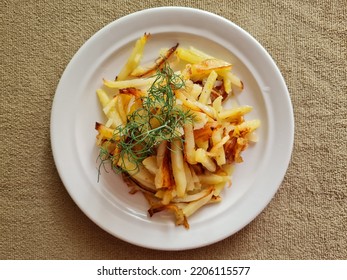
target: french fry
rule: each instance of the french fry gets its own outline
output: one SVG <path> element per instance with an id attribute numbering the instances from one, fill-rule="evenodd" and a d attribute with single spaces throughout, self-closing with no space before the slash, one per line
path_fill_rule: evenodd
<path id="1" fill-rule="evenodd" d="M 213 119 L 206 114 L 202 112 L 192 112 L 193 119 L 192 122 L 193 120 L 192 126 L 193 124 L 193 130 L 195 130 L 203 128 L 206 124 L 207 122 L 211 122 L 215 120 Z"/>
<path id="2" fill-rule="evenodd" d="M 189 168 L 189 164 L 186 162 L 184 162 L 184 170 L 187 182 L 186 187 L 186 191 L 185 195 L 191 191 L 193 191 L 195 187 L 194 179 L 192 173 L 191 174 L 191 169 Z"/>
<path id="3" fill-rule="evenodd" d="M 219 124 L 215 121 L 211 122 L 207 122 L 203 128 L 199 129 L 193 131 L 195 141 L 208 141 L 211 137 L 213 133 L 213 131 L 219 127 Z"/>
<path id="4" fill-rule="evenodd" d="M 144 166 L 151 174 L 156 175 L 158 172 L 157 160 L 156 156 L 152 155 L 154 156 L 150 156 L 143 160 L 143 162 L 142 162 Z"/>
<path id="5" fill-rule="evenodd" d="M 168 143 L 167 141 L 163 141 L 159 146 L 157 152 L 157 161 L 158 171 L 155 175 L 155 187 L 158 189 L 162 188 L 173 189 L 171 188 L 175 185 L 174 184 L 172 177 L 170 161 L 170 154 L 168 148 Z"/>
<path id="6" fill-rule="evenodd" d="M 102 108 L 105 108 L 110 101 L 110 99 L 105 91 L 101 89 L 99 89 L 95 92 L 97 92 L 97 95 L 99 99 L 100 105 L 101 103 Z"/>
<path id="7" fill-rule="evenodd" d="M 184 141 L 184 155 L 185 161 L 186 161 L 190 164 L 195 164 L 197 163 L 195 159 L 195 142 L 193 130 L 193 127 L 191 123 L 186 123 L 184 126 Z"/>
<path id="8" fill-rule="evenodd" d="M 148 211 L 151 217 L 156 213 L 166 210 L 173 212 L 175 216 L 176 224 L 177 226 L 182 225 L 186 228 L 189 229 L 189 224 L 188 224 L 186 215 L 182 212 L 184 211 L 176 205 L 175 204 L 171 204 L 165 205 L 159 204 L 151 207 Z"/>
<path id="9" fill-rule="evenodd" d="M 132 97 L 128 100 L 128 104 L 126 110 L 126 115 L 131 115 L 133 112 L 142 107 L 142 102 L 141 98 L 147 95 L 145 93 L 139 89 L 133 88 L 129 87 L 131 88 L 120 89 L 119 93 L 121 94 L 125 94 Z"/>
<path id="10" fill-rule="evenodd" d="M 234 85 L 242 90 L 244 89 L 244 87 L 243 83 L 238 76 L 237 76 L 226 69 L 221 69 L 217 70 L 217 73 L 223 77 L 223 79 L 227 81 L 227 83 L 233 84 Z M 230 90 L 228 84 L 227 87 L 228 91 L 227 92 L 231 91 L 231 87 Z"/>
<path id="11" fill-rule="evenodd" d="M 206 77 L 213 71 L 217 71 L 225 73 L 222 71 L 230 71 L 232 67 L 233 66 L 229 63 L 222 60 L 214 59 L 207 59 L 197 64 L 193 64 L 191 68 L 191 79 L 194 81 L 201 80 L 205 77 Z"/>
<path id="12" fill-rule="evenodd" d="M 195 142 L 197 147 L 202 149 L 206 151 L 209 149 L 209 141 L 208 139 L 204 139 L 200 138 L 201 139 L 196 139 Z"/>
<path id="13" fill-rule="evenodd" d="M 151 190 L 155 191 L 154 182 L 154 176 L 147 170 L 141 165 L 137 166 L 132 162 L 130 161 L 129 160 L 127 156 L 122 157 L 124 158 L 119 159 L 118 164 L 118 166 L 124 170 L 127 170 L 127 173 L 138 182 L 147 188 Z"/>
<path id="14" fill-rule="evenodd" d="M 225 183 L 231 178 L 227 175 L 220 175 L 212 173 L 208 174 L 203 174 L 198 176 L 200 182 L 204 185 L 216 185 L 222 183 L 226 184 Z"/>
<path id="15" fill-rule="evenodd" d="M 189 47 L 190 52 L 197 56 L 201 58 L 201 61 L 200 62 L 207 59 L 213 59 L 214 57 L 209 54 L 206 53 L 192 46 Z"/>
<path id="16" fill-rule="evenodd" d="M 122 121 L 123 124 L 126 124 L 127 120 L 127 115 L 128 105 L 132 96 L 127 94 L 120 94 L 115 97 L 116 101 L 116 111 L 117 111 L 119 116 Z"/>
<path id="17" fill-rule="evenodd" d="M 176 51 L 176 55 L 181 59 L 189 63 L 193 64 L 197 64 L 207 59 L 212 59 L 213 57 L 201 51 L 194 48 L 195 47 L 191 47 L 188 49 L 179 47 Z"/>
<path id="18" fill-rule="evenodd" d="M 217 119 L 217 120 L 221 120 L 220 119 L 219 115 L 223 110 L 222 104 L 223 98 L 224 97 L 220 96 L 216 98 L 213 102 L 213 107 L 215 111 Z"/>
<path id="19" fill-rule="evenodd" d="M 128 88 L 135 88 L 148 87 L 153 84 L 153 83 L 155 80 L 155 78 L 137 78 L 139 79 L 135 79 L 120 81 L 116 81 L 108 80 L 104 79 L 103 82 L 106 87 L 111 88 L 121 89 Z"/>
<path id="20" fill-rule="evenodd" d="M 194 111 L 199 112 L 203 112 L 209 116 L 209 117 L 214 118 L 216 117 L 215 111 L 214 111 L 213 107 L 206 105 L 201 103 L 189 96 L 183 91 L 178 90 L 174 92 L 176 93 L 175 94 L 178 99 L 181 100 L 184 105 Z"/>
<path id="21" fill-rule="evenodd" d="M 118 112 L 114 109 L 112 109 L 107 113 L 108 119 L 107 123 L 106 121 L 106 126 L 109 127 L 116 128 L 120 126 L 123 126 L 123 122 Z"/>
<path id="22" fill-rule="evenodd" d="M 221 193 L 225 187 L 228 181 L 230 181 L 230 177 L 229 176 L 227 181 L 215 184 L 214 187 L 215 188 L 213 194 L 214 197 L 218 197 Z"/>
<path id="23" fill-rule="evenodd" d="M 213 70 L 212 70 L 209 75 L 205 84 L 199 97 L 199 99 L 198 101 L 203 104 L 207 104 L 210 99 L 210 95 L 214 84 L 218 76 L 216 72 Z"/>
<path id="24" fill-rule="evenodd" d="M 207 188 L 199 192 L 192 194 L 186 194 L 182 197 L 177 197 L 173 199 L 172 198 L 172 202 L 176 203 L 180 203 L 184 202 L 184 203 L 196 201 L 201 199 L 205 197 L 211 193 L 211 188 Z"/>
<path id="25" fill-rule="evenodd" d="M 116 128 L 118 126 L 123 125 L 123 123 L 124 123 L 119 114 L 115 109 L 116 100 L 115 98 L 111 99 L 110 99 L 105 91 L 99 88 L 96 92 L 100 103 L 103 108 L 104 115 L 105 114 L 108 118 L 108 120 L 106 124 L 106 127 Z"/>
<path id="26" fill-rule="evenodd" d="M 189 95 L 196 100 L 198 100 L 199 95 L 201 94 L 202 90 L 203 89 L 201 85 L 197 84 L 193 84 L 192 87 L 191 91 L 190 91 Z"/>
<path id="27" fill-rule="evenodd" d="M 252 111 L 253 107 L 249 106 L 244 106 L 235 108 L 232 109 L 224 110 L 218 114 L 218 116 L 221 120 L 230 122 L 239 121 L 241 117 L 248 113 Z"/>
<path id="28" fill-rule="evenodd" d="M 219 76 L 222 76 L 223 80 L 223 84 L 225 92 L 229 95 L 232 93 L 232 80 L 230 76 L 226 74 L 222 74 Z M 241 82 L 239 79 L 237 86 L 240 87 Z M 226 73 L 227 73 L 227 71 L 223 72 Z M 234 82 L 235 84 L 235 79 Z M 242 86 L 243 88 L 243 83 Z"/>
<path id="29" fill-rule="evenodd" d="M 192 190 L 200 190 L 201 188 L 201 183 L 198 176 L 195 171 L 193 167 L 193 166 L 197 166 L 195 165 L 191 165 L 190 168 L 191 173 L 193 182 L 194 183 L 194 187 L 190 187 L 189 188 L 190 191 L 191 189 L 192 188 Z"/>
<path id="30" fill-rule="evenodd" d="M 260 125 L 260 121 L 258 120 L 251 120 L 247 121 L 244 121 L 244 122 L 240 124 L 235 127 L 235 131 L 237 129 L 238 131 L 244 135 L 247 134 L 254 132 Z"/>
<path id="31" fill-rule="evenodd" d="M 152 74 L 158 69 L 162 67 L 162 66 L 170 57 L 176 50 L 178 46 L 178 44 L 176 44 L 176 45 L 172 47 L 163 54 L 158 57 L 153 64 L 148 67 L 139 67 L 133 70 L 131 74 L 131 76 L 138 77 L 142 77 L 147 76 Z"/>
<path id="32" fill-rule="evenodd" d="M 212 159 L 208 156 L 206 150 L 202 148 L 198 148 L 195 153 L 195 160 L 200 163 L 208 170 L 211 172 L 217 171 L 216 170 L 216 165 Z"/>
<path id="33" fill-rule="evenodd" d="M 126 79 L 130 74 L 139 64 L 142 58 L 145 45 L 150 35 L 145 33 L 142 37 L 137 40 L 135 45 L 131 53 L 131 54 L 126 63 L 121 70 L 116 79 L 117 81 L 121 81 Z"/>
<path id="34" fill-rule="evenodd" d="M 184 162 L 182 150 L 183 150 L 181 140 L 176 138 L 171 143 L 171 156 L 173 175 L 175 181 L 176 187 L 177 196 L 179 197 L 183 197 L 185 193 L 187 186 L 187 181 L 184 169 Z"/>
<path id="35" fill-rule="evenodd" d="M 157 191 L 155 195 L 156 197 L 160 198 L 160 202 L 164 205 L 166 205 L 170 204 L 174 197 L 175 199 L 176 195 L 176 191 L 174 190 L 160 189 L 162 190 Z"/>
<path id="36" fill-rule="evenodd" d="M 223 147 L 226 142 L 230 139 L 229 135 L 227 135 L 223 138 L 222 139 L 223 133 L 223 128 L 219 128 L 213 131 L 211 139 L 212 139 L 213 146 L 210 151 L 211 154 L 215 153 L 214 157 L 218 166 L 221 166 L 225 164 L 226 162 L 225 154 L 224 149 Z"/>
<path id="37" fill-rule="evenodd" d="M 95 128 L 99 133 L 97 137 L 98 141 L 98 145 L 100 145 L 101 144 L 103 140 L 109 140 L 114 137 L 114 129 L 112 129 L 104 125 L 97 122 L 95 124 Z"/>
<path id="38" fill-rule="evenodd" d="M 187 206 L 183 208 L 183 213 L 187 218 L 197 211 L 199 209 L 210 201 L 213 195 L 213 188 L 210 188 L 209 190 L 209 194 L 202 198 L 196 201 L 190 202 Z"/>

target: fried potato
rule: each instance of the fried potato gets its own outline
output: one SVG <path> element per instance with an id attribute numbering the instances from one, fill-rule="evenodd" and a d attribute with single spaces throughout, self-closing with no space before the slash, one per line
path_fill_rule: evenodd
<path id="1" fill-rule="evenodd" d="M 260 120 L 246 120 L 246 115 L 252 110 L 251 106 L 235 104 L 232 93 L 237 88 L 242 90 L 244 86 L 240 78 L 231 72 L 233 65 L 226 61 L 216 58 L 193 47 L 186 48 L 176 45 L 161 51 L 159 56 L 148 66 L 140 65 L 149 34 L 144 34 L 136 42 L 128 59 L 115 80 L 111 79 L 103 79 L 103 88 L 96 91 L 98 99 L 106 119 L 105 124 L 96 123 L 94 128 L 98 131 L 96 142 L 101 149 L 100 156 L 102 160 L 110 160 L 116 170 L 124 171 L 123 179 L 132 188 L 130 193 L 142 192 L 150 205 L 148 212 L 150 216 L 163 211 L 168 211 L 174 215 L 176 224 L 189 228 L 188 217 L 207 205 L 222 201 L 222 191 L 232 184 L 231 177 L 235 163 L 243 162 L 242 153 L 257 138 L 254 133 L 260 126 Z M 229 109 L 224 109 L 224 101 L 230 97 L 233 106 Z M 161 133 L 152 138 L 145 138 L 157 129 Z M 145 146 L 147 150 L 140 150 Z M 123 135 L 118 131 L 124 131 Z"/>
<path id="2" fill-rule="evenodd" d="M 191 202 L 186 206 L 182 209 L 183 211 L 184 216 L 188 218 L 190 216 L 202 207 L 208 203 L 211 199 L 213 195 L 213 192 L 214 188 L 212 187 L 208 190 L 209 192 L 209 194 L 204 197 L 201 198 L 201 199 Z"/>
<path id="3" fill-rule="evenodd" d="M 214 130 L 221 126 L 215 121 L 211 122 L 207 122 L 203 128 L 199 129 L 193 131 L 195 141 L 208 141 L 211 137 L 213 133 Z"/>
<path id="4" fill-rule="evenodd" d="M 193 120 L 192 119 L 193 130 L 195 130 L 203 128 L 206 124 L 207 122 L 211 122 L 215 120 L 213 119 L 206 114 L 202 112 L 192 112 Z"/>
<path id="5" fill-rule="evenodd" d="M 121 81 L 127 79 L 130 74 L 139 64 L 142 58 L 145 45 L 150 35 L 145 33 L 142 37 L 137 40 L 135 45 L 126 63 L 121 70 L 116 79 L 117 81 Z"/>
<path id="6" fill-rule="evenodd" d="M 244 89 L 244 87 L 243 83 L 240 78 L 231 72 L 226 69 L 221 69 L 217 70 L 218 74 L 221 75 L 226 83 L 225 87 L 227 88 L 227 92 L 231 91 L 231 88 L 229 88 L 229 83 L 234 85 L 242 90 Z"/>
<path id="7" fill-rule="evenodd" d="M 230 180 L 230 176 L 226 175 L 220 175 L 212 173 L 208 174 L 203 174 L 198 176 L 200 183 L 206 185 L 216 185 L 222 183 L 226 184 L 225 183 L 229 180 Z"/>
<path id="8" fill-rule="evenodd" d="M 172 47 L 163 54 L 158 57 L 153 64 L 148 67 L 138 67 L 132 71 L 131 76 L 136 77 L 141 77 L 148 76 L 152 74 L 158 69 L 162 67 L 163 65 L 171 56 L 176 50 L 178 46 L 178 44 L 176 44 L 176 45 Z"/>
<path id="9" fill-rule="evenodd" d="M 127 173 L 136 181 L 147 188 L 151 190 L 156 190 L 154 184 L 154 176 L 147 170 L 141 165 L 138 166 L 129 160 L 127 156 L 122 157 L 124 158 L 119 159 L 118 164 L 118 166 L 124 170 L 127 170 Z"/>
<path id="10" fill-rule="evenodd" d="M 97 142 L 98 146 L 99 144 L 100 146 L 103 141 L 104 140 L 110 140 L 114 135 L 114 129 L 112 129 L 104 125 L 97 122 L 95 124 L 95 128 L 99 133 L 97 136 L 98 141 Z"/>
<path id="11" fill-rule="evenodd" d="M 178 90 L 174 92 L 176 93 L 175 94 L 178 99 L 181 100 L 184 105 L 190 109 L 197 112 L 203 112 L 209 116 L 209 117 L 214 118 L 216 117 L 215 111 L 214 111 L 213 107 L 203 104 L 195 100 L 184 92 L 185 91 Z"/>
<path id="12" fill-rule="evenodd" d="M 155 79 L 156 78 L 137 78 L 139 79 L 134 79 L 121 81 L 103 80 L 104 85 L 109 88 L 115 88 L 119 89 L 130 88 L 135 88 L 148 87 L 152 85 L 154 83 Z"/>
<path id="13" fill-rule="evenodd" d="M 167 141 L 163 141 L 159 146 L 157 152 L 157 161 L 158 171 L 155 175 L 155 187 L 158 189 L 162 188 L 171 189 L 173 188 L 174 184 L 171 166 L 170 153 L 168 147 L 168 143 Z"/>
<path id="14" fill-rule="evenodd" d="M 127 122 L 127 117 L 128 105 L 132 97 L 131 95 L 127 94 L 120 94 L 115 97 L 116 101 L 116 108 L 115 108 L 118 113 L 119 116 L 122 121 L 123 125 L 124 124 Z"/>
<path id="15" fill-rule="evenodd" d="M 195 164 L 197 163 L 195 159 L 195 141 L 194 136 L 193 127 L 191 123 L 186 123 L 184 126 L 184 159 L 190 164 Z"/>
<path id="16" fill-rule="evenodd" d="M 241 107 L 234 108 L 232 109 L 224 110 L 218 114 L 218 116 L 221 120 L 231 122 L 239 121 L 241 117 L 242 117 L 246 114 L 252 111 L 253 107 L 249 106 L 243 106 Z"/>
<path id="17" fill-rule="evenodd" d="M 180 203 L 184 202 L 185 203 L 190 202 L 197 201 L 205 197 L 211 193 L 211 188 L 207 188 L 207 189 L 202 190 L 199 192 L 192 194 L 186 194 L 182 197 L 177 197 L 173 199 L 172 198 L 172 202 L 176 203 Z"/>
<path id="18" fill-rule="evenodd" d="M 186 174 L 184 170 L 184 162 L 182 150 L 183 150 L 182 145 L 181 139 L 180 139 L 175 138 L 171 143 L 171 156 L 173 175 L 175 181 L 176 187 L 177 197 L 183 197 L 185 193 L 187 187 L 187 183 Z"/>
<path id="19" fill-rule="evenodd" d="M 214 59 L 207 59 L 197 64 L 193 64 L 191 68 L 191 79 L 194 81 L 201 80 L 205 77 L 206 77 L 213 71 L 230 71 L 232 67 L 232 65 L 222 60 Z"/>
<path id="20" fill-rule="evenodd" d="M 104 114 L 108 117 L 108 121 L 106 122 L 106 126 L 109 127 L 115 128 L 124 124 L 124 123 L 119 113 L 115 108 L 116 104 L 116 97 L 112 99 L 110 99 L 106 93 L 106 92 L 101 89 L 97 90 L 97 92 L 100 104 L 102 105 Z"/>
<path id="21" fill-rule="evenodd" d="M 202 148 L 198 148 L 195 153 L 195 160 L 203 165 L 208 171 L 212 172 L 216 171 L 216 165 L 212 159 L 207 155 L 207 151 L 206 150 Z"/>
<path id="22" fill-rule="evenodd" d="M 243 136 L 244 135 L 254 132 L 258 127 L 259 129 L 260 124 L 260 120 L 247 120 L 249 121 L 244 121 L 244 122 L 240 124 L 235 127 L 235 132 L 237 129 L 240 134 L 241 132 Z"/>
<path id="23" fill-rule="evenodd" d="M 97 92 L 97 95 L 99 99 L 100 105 L 101 103 L 102 108 L 105 108 L 110 101 L 110 99 L 105 91 L 101 89 L 99 89 L 95 92 Z"/>
<path id="24" fill-rule="evenodd" d="M 199 99 L 198 101 L 203 104 L 211 103 L 210 95 L 215 82 L 218 76 L 216 72 L 213 70 L 212 70 L 209 75 L 205 84 L 199 97 Z"/>
<path id="25" fill-rule="evenodd" d="M 213 145 L 213 146 L 210 151 L 211 154 L 215 154 L 213 156 L 215 159 L 218 166 L 221 166 L 225 164 L 226 162 L 225 154 L 224 149 L 224 145 L 230 138 L 229 134 L 224 137 L 223 136 L 223 128 L 221 127 L 213 131 L 211 138 Z"/>
<path id="26" fill-rule="evenodd" d="M 212 59 L 213 57 L 201 51 L 194 48 L 195 47 L 191 47 L 188 49 L 179 47 L 176 51 L 176 55 L 181 59 L 189 63 L 193 64 L 197 64 L 207 59 Z"/>
<path id="27" fill-rule="evenodd" d="M 144 166 L 151 174 L 156 175 L 158 173 L 158 169 L 159 169 L 157 165 L 157 157 L 153 155 L 154 156 L 150 156 L 143 160 L 142 162 Z"/>
<path id="28" fill-rule="evenodd" d="M 193 177 L 191 170 L 188 163 L 186 162 L 184 162 L 184 170 L 186 178 L 187 183 L 186 184 L 186 190 L 185 194 L 186 196 L 189 192 L 194 190 L 195 186 L 194 178 Z"/>

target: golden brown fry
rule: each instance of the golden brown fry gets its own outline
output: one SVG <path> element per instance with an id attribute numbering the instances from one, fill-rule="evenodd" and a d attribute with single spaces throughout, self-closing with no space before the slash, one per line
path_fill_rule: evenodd
<path id="1" fill-rule="evenodd" d="M 131 76 L 140 78 L 143 77 L 148 76 L 153 74 L 156 70 L 161 69 L 165 62 L 169 61 L 168 60 L 176 50 L 179 44 L 177 43 L 176 45 L 172 47 L 167 51 L 165 53 L 163 56 L 158 57 L 152 65 L 146 68 L 140 67 L 133 70 L 135 71 L 132 71 Z"/>
<path id="2" fill-rule="evenodd" d="M 213 133 L 213 131 L 219 127 L 221 126 L 215 121 L 212 122 L 210 122 L 206 123 L 204 127 L 200 129 L 194 130 L 194 133 L 193 131 L 195 141 L 205 141 L 210 139 Z"/>
<path id="3" fill-rule="evenodd" d="M 168 147 L 168 143 L 167 141 L 163 141 L 159 146 L 157 152 L 157 161 L 158 171 L 155 176 L 155 187 L 158 189 L 164 188 L 167 189 L 171 189 L 173 188 L 175 183 L 174 183 L 173 179 L 171 163 L 170 157 L 170 153 Z"/>
<path id="4" fill-rule="evenodd" d="M 105 108 L 110 101 L 110 99 L 105 91 L 101 89 L 99 89 L 95 92 L 97 92 L 97 95 L 99 99 L 100 105 L 101 103 L 102 108 Z"/>
<path id="5" fill-rule="evenodd" d="M 181 48 L 181 47 L 177 49 L 176 54 L 179 58 L 189 63 L 193 64 L 197 64 L 207 59 L 215 59 L 212 56 L 202 51 L 197 49 L 192 46 L 190 46 L 189 49 Z"/>
<path id="6" fill-rule="evenodd" d="M 176 224 L 177 225 L 182 225 L 186 228 L 189 229 L 189 226 L 186 215 L 183 212 L 177 205 L 171 204 L 167 205 L 163 205 L 159 204 L 160 205 L 153 206 L 148 210 L 148 214 L 149 213 L 151 217 L 156 213 L 166 210 L 168 210 L 174 213 L 175 214 Z"/>
<path id="7" fill-rule="evenodd" d="M 216 72 L 213 69 L 210 73 L 204 86 L 198 100 L 200 103 L 205 104 L 211 103 L 211 98 L 210 96 L 215 82 L 218 76 Z"/>
<path id="8" fill-rule="evenodd" d="M 139 64 L 142 58 L 145 45 L 150 35 L 145 33 L 141 38 L 137 40 L 131 54 L 123 68 L 121 70 L 116 79 L 117 81 L 121 81 L 126 79 L 129 75 Z"/>
<path id="9" fill-rule="evenodd" d="M 213 107 L 203 104 L 194 99 L 182 90 L 176 90 L 175 93 L 177 99 L 181 100 L 184 105 L 190 109 L 194 111 L 200 112 L 204 112 L 206 114 L 210 117 L 214 119 L 216 116 L 215 112 L 213 108 Z"/>
<path id="10" fill-rule="evenodd" d="M 241 118 L 246 114 L 252 111 L 253 107 L 249 106 L 244 106 L 235 108 L 231 109 L 225 110 L 221 111 L 218 116 L 221 120 L 233 123 L 236 122 L 240 122 Z"/>
<path id="11" fill-rule="evenodd" d="M 97 122 L 95 124 L 95 129 L 98 131 L 102 138 L 108 140 L 112 138 L 114 133 L 114 129 L 109 128 L 104 125 Z"/>
<path id="12" fill-rule="evenodd" d="M 210 194 L 212 189 L 211 190 L 211 187 L 202 190 L 196 193 L 192 194 L 186 194 L 182 197 L 177 197 L 173 199 L 172 198 L 172 202 L 176 203 L 180 203 L 185 202 L 183 203 L 193 202 L 201 199 Z"/>
<path id="13" fill-rule="evenodd" d="M 148 171 L 154 175 L 156 175 L 157 174 L 159 169 L 157 165 L 157 159 L 155 155 L 152 155 L 143 160 L 143 162 L 142 162 L 144 166 Z"/>
<path id="14" fill-rule="evenodd" d="M 208 189 L 209 194 L 196 201 L 190 202 L 187 206 L 183 208 L 183 213 L 186 218 L 187 218 L 190 216 L 210 201 L 213 195 L 214 188 L 212 187 Z"/>
<path id="15" fill-rule="evenodd" d="M 215 162 L 209 157 L 206 150 L 202 148 L 198 148 L 196 151 L 195 156 L 196 161 L 202 164 L 207 170 L 211 172 L 215 172 L 217 167 L 216 166 Z"/>
<path id="16" fill-rule="evenodd" d="M 193 64 L 191 70 L 192 71 L 191 78 L 193 81 L 197 81 L 201 80 L 206 77 L 213 71 L 230 71 L 232 67 L 232 65 L 222 60 L 211 58 L 213 59 L 207 59 L 197 64 Z"/>
<path id="17" fill-rule="evenodd" d="M 197 163 L 195 159 L 195 141 L 194 136 L 193 127 L 191 123 L 186 123 L 184 126 L 184 159 L 190 164 L 195 164 Z"/>
<path id="18" fill-rule="evenodd" d="M 177 197 L 183 197 L 186 191 L 187 183 L 186 175 L 184 169 L 184 162 L 182 150 L 183 150 L 182 143 L 181 139 L 176 138 L 172 140 L 171 145 L 171 160 L 172 164 L 173 176 L 175 181 Z"/>
<path id="19" fill-rule="evenodd" d="M 120 81 L 116 81 L 108 80 L 104 79 L 103 82 L 106 87 L 111 88 L 121 89 L 128 88 L 135 88 L 148 87 L 153 84 L 153 83 L 155 80 L 155 78 L 139 78 L 137 79 L 128 80 Z"/>

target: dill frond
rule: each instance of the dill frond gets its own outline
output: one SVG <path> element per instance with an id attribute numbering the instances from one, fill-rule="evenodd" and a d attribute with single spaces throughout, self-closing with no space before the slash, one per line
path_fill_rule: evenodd
<path id="1" fill-rule="evenodd" d="M 144 159 L 155 153 L 156 147 L 163 141 L 171 142 L 175 138 L 180 138 L 183 142 L 181 131 L 185 123 L 192 120 L 192 114 L 188 111 L 184 111 L 176 106 L 176 100 L 174 91 L 184 87 L 185 85 L 183 79 L 172 70 L 168 63 L 165 63 L 160 70 L 159 68 L 154 76 L 155 80 L 149 89 L 147 96 L 142 97 L 142 107 L 136 110 L 131 114 L 127 116 L 127 123 L 123 126 L 118 126 L 115 130 L 113 139 L 107 140 L 116 143 L 119 154 L 115 155 L 110 154 L 106 149 L 100 149 L 100 158 L 103 164 L 105 160 L 110 160 L 112 168 L 115 172 L 127 172 L 135 170 L 126 170 L 122 164 L 122 159 L 126 158 L 133 163 L 137 170 Z M 116 142 L 115 139 L 121 139 Z"/>

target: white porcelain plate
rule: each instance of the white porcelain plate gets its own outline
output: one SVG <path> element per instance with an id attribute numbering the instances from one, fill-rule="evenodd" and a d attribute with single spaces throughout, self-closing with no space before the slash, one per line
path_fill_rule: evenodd
<path id="1" fill-rule="evenodd" d="M 289 163 L 293 145 L 294 123 L 291 102 L 285 83 L 273 60 L 260 44 L 246 32 L 233 23 L 217 15 L 196 9 L 176 7 L 163 7 L 138 12 L 119 19 L 106 26 L 89 39 L 78 51 L 68 65 L 60 81 L 55 94 L 51 116 L 51 141 L 54 158 L 60 176 L 68 192 L 79 207 L 89 218 L 106 231 L 115 236 L 130 243 L 149 248 L 168 250 L 180 250 L 199 247 L 214 243 L 233 234 L 251 222 L 268 204 L 280 185 Z M 261 119 L 261 126 L 258 131 L 259 142 L 251 146 L 243 153 L 244 163 L 238 164 L 233 175 L 233 185 L 222 193 L 223 202 L 207 206 L 189 218 L 190 230 L 175 226 L 173 218 L 165 214 L 157 214 L 151 218 L 147 214 L 148 206 L 142 194 L 129 195 L 129 189 L 117 174 L 103 172 L 98 183 L 97 161 L 98 149 L 95 145 L 96 132 L 94 128 L 95 122 L 105 122 L 95 91 L 102 85 L 102 78 L 113 79 L 126 61 L 134 43 L 145 32 L 152 35 L 145 48 L 144 63 L 155 59 L 161 47 L 170 47 L 178 43 L 182 46 L 193 46 L 216 57 L 233 62 L 233 72 L 244 81 L 245 89 L 237 98 L 240 104 L 253 106 L 254 110 L 247 115 L 247 119 Z"/>

